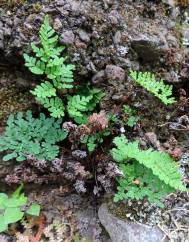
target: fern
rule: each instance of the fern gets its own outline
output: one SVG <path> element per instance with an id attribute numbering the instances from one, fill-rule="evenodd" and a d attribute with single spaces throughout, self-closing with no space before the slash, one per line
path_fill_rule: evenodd
<path id="1" fill-rule="evenodd" d="M 61 120 L 56 121 L 52 118 L 46 118 L 44 114 L 41 113 L 39 118 L 36 119 L 32 117 L 31 111 L 27 111 L 25 119 L 22 113 L 18 113 L 16 118 L 11 114 L 8 120 L 5 133 L 0 138 L 0 152 L 4 151 L 8 151 L 8 154 L 3 157 L 3 160 L 6 161 L 11 159 L 16 158 L 17 161 L 21 161 L 25 160 L 27 155 L 34 155 L 38 159 L 52 160 L 58 155 L 59 151 L 59 147 L 56 143 L 65 139 L 67 135 L 67 133 L 63 131 L 60 127 Z"/>
<path id="2" fill-rule="evenodd" d="M 150 203 L 153 203 L 161 207 L 163 207 L 163 202 L 162 204 L 161 199 L 165 197 L 167 195 L 175 191 L 176 190 L 167 185 L 158 178 L 159 177 L 154 176 L 150 169 L 148 169 L 136 161 L 132 161 L 134 163 L 125 165 L 126 164 L 120 164 L 120 167 L 125 177 L 117 179 L 119 184 L 117 188 L 118 191 L 116 195 L 115 193 L 114 201 L 116 202 L 120 200 L 127 199 L 134 199 L 139 200 L 143 199 L 147 197 Z"/>
<path id="3" fill-rule="evenodd" d="M 23 187 L 23 184 L 21 184 L 12 195 L 13 196 L 8 197 L 6 193 L 0 193 L 0 233 L 5 231 L 8 230 L 8 224 L 12 224 L 22 220 L 24 213 L 26 213 L 33 216 L 39 216 L 40 212 L 40 206 L 36 203 L 32 203 L 30 207 L 26 209 L 27 202 L 27 198 L 21 191 Z"/>
<path id="4" fill-rule="evenodd" d="M 37 97 L 36 100 L 42 105 L 46 108 L 47 108 L 49 112 L 50 112 L 52 117 L 56 118 L 60 118 L 64 116 L 65 112 L 65 107 L 63 101 L 58 97 L 51 98 L 49 99 L 45 98 L 41 98 Z"/>
<path id="5" fill-rule="evenodd" d="M 134 165 L 132 165 L 132 169 L 133 169 L 139 166 L 146 170 L 143 175 L 142 179 L 147 179 L 141 184 L 143 188 L 145 183 L 151 183 L 151 177 L 154 177 L 158 184 L 163 184 L 158 192 L 162 191 L 164 195 L 164 188 L 167 191 L 171 190 L 175 190 L 188 191 L 188 189 L 183 185 L 182 180 L 181 174 L 179 173 L 177 164 L 172 159 L 168 154 L 161 152 L 155 151 L 151 149 L 145 150 L 140 150 L 138 146 L 138 141 L 132 142 L 128 142 L 125 136 L 124 136 L 114 138 L 114 143 L 117 147 L 112 149 L 112 155 L 115 160 L 119 163 L 122 170 L 126 172 L 130 165 L 129 161 L 134 161 Z M 131 183 L 128 179 L 127 175 L 124 182 L 126 184 L 125 189 L 129 192 L 127 185 Z M 128 178 L 134 180 L 138 175 L 138 171 Z M 123 181 L 121 180 L 122 185 L 121 186 L 123 191 Z M 143 176 L 146 174 L 148 174 L 147 178 Z M 115 197 L 119 197 L 119 190 L 117 196 Z M 139 181 L 141 178 L 139 176 Z M 149 175 L 151 171 L 151 175 Z M 158 188 L 158 186 L 155 187 Z M 149 189 L 149 184 L 148 187 Z"/>
<path id="6" fill-rule="evenodd" d="M 67 108 L 69 116 L 74 119 L 76 123 L 82 124 L 87 123 L 88 116 L 89 116 L 92 111 L 93 111 L 97 104 L 104 95 L 99 89 L 94 88 L 90 90 L 89 89 L 88 93 L 81 93 L 81 95 L 77 94 L 79 95 L 69 96 L 68 94 L 68 103 Z"/>
<path id="7" fill-rule="evenodd" d="M 39 85 L 34 89 L 35 90 L 30 92 L 38 98 L 45 98 L 49 97 L 56 96 L 56 90 L 50 82 L 46 81 L 40 85 Z"/>
<path id="8" fill-rule="evenodd" d="M 136 116 L 136 111 L 129 106 L 127 105 L 123 105 L 123 108 L 122 109 L 124 113 L 128 116 L 127 118 L 126 125 L 130 127 L 134 127 L 139 119 L 140 118 Z"/>
<path id="9" fill-rule="evenodd" d="M 39 60 L 37 62 L 37 59 L 33 57 L 31 57 L 26 54 L 24 54 L 25 64 L 25 66 L 27 66 L 31 72 L 37 75 L 41 75 L 44 74 L 45 68 L 45 64 Z"/>
<path id="10" fill-rule="evenodd" d="M 157 81 L 156 82 L 155 75 L 149 72 L 145 72 L 143 73 L 141 72 L 131 71 L 130 74 L 131 77 L 140 85 L 153 94 L 158 98 L 165 104 L 167 105 L 175 103 L 176 101 L 174 97 L 170 97 L 172 96 L 172 90 L 173 86 L 171 85 L 166 85 L 163 80 Z"/>
<path id="11" fill-rule="evenodd" d="M 89 152 L 93 152 L 98 145 L 102 143 L 103 143 L 105 137 L 110 135 L 110 131 L 107 129 L 102 131 L 101 131 L 97 133 L 89 135 L 85 135 L 80 139 L 82 140 L 80 140 L 82 144 L 86 144 L 87 148 Z"/>
<path id="12" fill-rule="evenodd" d="M 45 74 L 47 80 L 41 84 L 36 86 L 36 87 L 31 93 L 35 96 L 37 101 L 46 108 L 47 108 L 53 118 L 58 118 L 65 116 L 65 105 L 62 99 L 57 96 L 58 90 L 63 90 L 73 88 L 73 75 L 74 65 L 69 64 L 67 65 L 65 64 L 66 58 L 62 57 L 61 54 L 64 49 L 64 46 L 57 46 L 58 42 L 58 37 L 53 29 L 49 24 L 48 16 L 45 16 L 44 22 L 41 27 L 39 33 L 41 47 L 37 47 L 34 43 L 31 44 L 33 52 L 35 53 L 35 57 L 31 57 L 24 53 L 25 63 L 32 73 L 40 75 Z M 86 123 L 88 118 L 89 114 L 93 111 L 97 104 L 104 95 L 100 90 L 95 88 L 91 89 L 91 91 L 88 87 L 85 91 L 73 96 L 68 96 L 68 100 L 67 109 L 69 116 L 74 119 L 74 121 L 80 124 L 82 123 Z"/>
<path id="13" fill-rule="evenodd" d="M 89 111 L 88 105 L 91 100 L 94 97 L 92 96 L 84 96 L 77 95 L 73 96 L 68 96 L 68 107 L 67 107 L 69 115 L 71 116 L 69 117 L 82 117 L 82 113 L 85 112 Z"/>
<path id="14" fill-rule="evenodd" d="M 33 42 L 31 45 L 32 49 L 36 57 L 32 57 L 24 53 L 25 64 L 33 74 L 41 75 L 45 74 L 48 80 L 41 84 L 36 87 L 34 91 L 30 92 L 35 96 L 37 101 L 41 104 L 48 109 L 53 117 L 59 117 L 64 116 L 64 104 L 57 95 L 57 90 L 69 89 L 73 87 L 73 71 L 75 68 L 75 66 L 71 64 L 65 64 L 66 58 L 60 56 L 65 47 L 63 46 L 58 46 L 58 37 L 53 29 L 49 24 L 49 20 L 48 16 L 45 16 L 44 22 L 41 27 L 39 33 L 41 47 L 37 47 Z M 55 97 L 57 98 L 50 98 Z"/>

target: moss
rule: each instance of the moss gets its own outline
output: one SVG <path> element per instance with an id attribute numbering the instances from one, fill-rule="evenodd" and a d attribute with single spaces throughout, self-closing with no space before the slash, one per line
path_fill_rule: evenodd
<path id="1" fill-rule="evenodd" d="M 36 13 L 40 12 L 42 8 L 42 5 L 39 3 L 36 3 L 32 4 L 33 11 Z"/>
<path id="2" fill-rule="evenodd" d="M 138 203 L 133 201 L 132 204 L 133 205 L 128 206 L 130 205 L 126 202 L 114 203 L 109 203 L 108 207 L 110 212 L 115 216 L 119 218 L 124 220 L 135 221 L 139 221 L 140 219 L 140 214 L 141 212 L 144 213 L 141 206 L 141 211 L 140 209 L 140 205 L 139 207 Z M 146 219 L 143 218 L 143 222 L 145 223 L 147 222 Z"/>
<path id="3" fill-rule="evenodd" d="M 0 5 L 5 5 L 9 7 L 13 7 L 21 5 L 27 2 L 27 0 L 0 0 Z"/>
<path id="4" fill-rule="evenodd" d="M 0 88 L 0 122 L 1 126 L 4 126 L 6 123 L 6 121 L 10 113 L 15 114 L 19 111 L 24 111 L 28 109 L 31 109 L 32 106 L 31 97 L 29 93 L 21 93 L 20 90 L 13 86 L 8 88 L 6 87 Z"/>

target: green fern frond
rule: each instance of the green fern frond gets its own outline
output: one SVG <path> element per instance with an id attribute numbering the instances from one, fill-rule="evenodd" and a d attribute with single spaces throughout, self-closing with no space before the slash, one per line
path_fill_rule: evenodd
<path id="1" fill-rule="evenodd" d="M 44 22 L 41 27 L 39 33 L 40 38 L 43 49 L 43 60 L 44 62 L 48 62 L 50 58 L 53 58 L 54 54 L 54 50 L 58 42 L 58 35 L 56 35 L 54 30 L 49 24 L 49 19 L 48 15 L 46 15 L 44 21 Z M 58 55 L 61 53 L 60 51 Z"/>
<path id="2" fill-rule="evenodd" d="M 27 155 L 34 155 L 38 159 L 53 160 L 58 155 L 59 151 L 59 147 L 56 143 L 65 139 L 68 134 L 61 129 L 61 124 L 62 120 L 57 120 L 56 122 L 54 118 L 46 118 L 44 114 L 40 114 L 39 118 L 33 118 L 31 111 L 27 111 L 25 117 L 19 112 L 16 117 L 10 115 L 8 120 L 6 129 L 4 134 L 0 136 L 0 151 L 6 151 L 9 153 L 2 158 L 6 161 L 14 158 L 18 161 L 22 161 L 26 159 Z"/>
<path id="3" fill-rule="evenodd" d="M 128 142 L 128 141 L 123 135 L 122 137 L 118 137 L 114 139 L 114 144 L 116 144 L 117 148 L 113 148 L 112 151 L 113 158 L 118 162 L 125 162 L 133 159 L 137 161 L 142 165 L 152 170 L 153 174 L 156 176 L 165 183 L 170 186 L 174 188 L 182 191 L 186 191 L 187 190 L 185 186 L 183 185 L 182 181 L 182 177 L 178 170 L 178 166 L 172 158 L 166 153 L 161 152 L 152 150 L 153 149 L 144 150 L 140 150 L 138 146 L 138 142 L 137 141 L 133 142 Z"/>
<path id="4" fill-rule="evenodd" d="M 90 88 L 88 95 L 92 96 L 93 97 L 88 104 L 88 109 L 89 111 L 93 111 L 96 106 L 105 95 L 106 94 L 99 89 L 97 88 L 92 88 L 91 90 Z"/>
<path id="5" fill-rule="evenodd" d="M 80 94 L 72 96 L 67 96 L 68 100 L 67 110 L 70 117 L 73 118 L 76 123 L 81 124 L 87 123 L 88 117 L 95 108 L 96 106 L 104 95 L 100 90 L 96 88 L 92 88 L 92 89 L 86 91 L 86 89 L 83 91 L 79 92 Z"/>
<path id="6" fill-rule="evenodd" d="M 131 71 L 130 74 L 131 77 L 140 85 L 153 94 L 158 98 L 165 104 L 167 105 L 175 103 L 176 101 L 174 97 L 170 97 L 172 96 L 172 92 L 173 86 L 171 85 L 166 85 L 163 80 L 157 81 L 156 82 L 155 75 L 149 72 L 143 72 L 145 73 L 135 71 Z"/>
<path id="7" fill-rule="evenodd" d="M 148 196 L 150 202 L 154 199 L 158 201 L 158 197 L 162 197 L 166 194 L 175 190 L 188 191 L 188 189 L 183 185 L 182 181 L 182 177 L 178 169 L 178 166 L 174 160 L 166 153 L 152 150 L 154 149 L 143 150 L 139 149 L 139 145 L 137 141 L 132 142 L 128 142 L 127 138 L 123 134 L 121 137 L 117 137 L 114 139 L 114 143 L 117 147 L 112 149 L 111 153 L 115 161 L 118 161 L 120 169 L 124 172 L 125 178 L 118 179 L 119 184 L 118 189 L 118 193 L 115 197 L 116 202 L 117 201 L 124 197 L 125 198 L 142 198 Z M 133 184 L 133 182 L 136 178 L 140 181 L 139 185 Z M 140 170 L 143 170 L 143 174 L 140 174 Z M 147 186 L 144 184 L 148 184 Z"/>
<path id="8" fill-rule="evenodd" d="M 41 46 L 39 47 L 33 43 L 31 44 L 35 57 L 31 57 L 24 53 L 25 64 L 30 70 L 32 73 L 40 75 L 45 74 L 48 81 L 46 81 L 40 85 L 37 86 L 34 91 L 31 91 L 32 94 L 36 96 L 36 100 L 50 111 L 52 117 L 60 117 L 64 116 L 64 105 L 61 99 L 57 95 L 57 90 L 61 90 L 68 89 L 72 88 L 74 80 L 73 77 L 73 73 L 75 66 L 71 64 L 65 65 L 66 57 L 61 57 L 61 53 L 66 48 L 63 46 L 58 46 L 58 36 L 50 25 L 48 15 L 46 15 L 43 23 L 40 29 L 39 34 Z M 56 98 L 49 98 L 54 97 Z"/>
<path id="9" fill-rule="evenodd" d="M 37 96 L 36 100 L 46 108 L 47 108 L 50 113 L 52 117 L 57 118 L 59 118 L 64 117 L 65 113 L 65 107 L 63 101 L 58 97 L 52 98 L 46 99 L 48 98 L 38 98 Z"/>
<path id="10" fill-rule="evenodd" d="M 150 169 L 148 169 L 140 164 L 136 161 L 135 161 L 131 164 L 121 164 L 120 167 L 124 175 L 124 177 L 118 179 L 118 184 L 119 184 L 117 188 L 118 192 L 115 194 L 114 201 L 116 202 L 125 199 L 134 199 L 139 200 L 143 199 L 147 197 L 150 203 L 153 203 L 161 207 L 164 207 L 163 202 L 162 204 L 161 199 L 165 197 L 167 195 L 175 191 L 176 190 L 167 185 L 158 178 L 159 177 L 154 176 Z M 132 181 L 135 181 L 137 178 L 138 184 L 136 184 Z"/>
<path id="11" fill-rule="evenodd" d="M 46 81 L 45 82 L 41 84 L 36 86 L 36 88 L 32 91 L 31 92 L 32 94 L 38 98 L 42 98 L 43 99 L 49 97 L 56 96 L 56 90 L 52 84 L 50 82 Z"/>
<path id="12" fill-rule="evenodd" d="M 73 96 L 68 96 L 68 105 L 67 107 L 69 115 L 74 118 L 75 117 L 82 117 L 82 113 L 85 112 L 89 111 L 88 103 L 92 100 L 93 96 L 85 96 L 75 95 Z"/>
<path id="13" fill-rule="evenodd" d="M 26 54 L 22 55 L 24 56 L 25 62 L 25 66 L 27 66 L 31 72 L 35 74 L 40 75 L 44 74 L 45 68 L 45 64 L 39 60 L 37 60 L 37 59 Z"/>

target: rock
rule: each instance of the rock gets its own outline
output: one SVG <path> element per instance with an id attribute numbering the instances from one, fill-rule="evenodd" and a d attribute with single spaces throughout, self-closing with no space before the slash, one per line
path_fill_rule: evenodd
<path id="1" fill-rule="evenodd" d="M 96 215 L 96 211 L 95 211 L 94 207 L 91 206 L 87 204 L 88 206 L 84 207 L 86 208 L 82 210 L 78 210 L 76 213 L 76 217 L 77 225 L 79 233 L 83 239 L 86 239 L 83 241 L 102 241 L 98 239 L 101 232 L 102 229 L 101 228 L 100 223 Z"/>
<path id="2" fill-rule="evenodd" d="M 111 6 L 114 4 L 114 0 L 103 0 L 104 4 L 110 7 Z"/>
<path id="3" fill-rule="evenodd" d="M 77 74 L 79 78 L 91 78 L 91 71 L 88 67 L 90 63 L 94 63 L 96 70 L 103 70 L 105 66 L 111 64 L 119 66 L 126 69 L 131 68 L 124 62 L 126 57 L 132 62 L 136 62 L 136 56 L 131 49 L 131 45 L 138 55 L 140 61 L 141 59 L 149 62 L 159 60 L 161 57 L 162 50 L 176 46 L 177 47 L 179 43 L 178 32 L 172 30 L 176 21 L 175 16 L 178 16 L 178 21 L 180 15 L 165 15 L 162 11 L 161 1 L 145 1 L 145 3 L 138 1 L 125 1 L 105 0 L 101 1 L 91 0 L 84 0 L 80 1 L 76 0 L 56 0 L 52 1 L 40 1 L 41 8 L 40 12 L 35 12 L 33 8 L 28 4 L 20 5 L 13 10 L 1 9 L 0 20 L 0 49 L 2 53 L 0 56 L 0 64 L 4 62 L 5 60 L 14 66 L 16 65 L 20 66 L 24 63 L 22 54 L 31 52 L 30 42 L 39 43 L 39 39 L 38 32 L 45 14 L 49 14 L 51 25 L 56 29 L 56 33 L 60 36 L 60 42 L 66 46 L 66 52 L 68 53 L 70 62 L 75 62 L 78 69 Z M 178 63 L 177 70 L 184 61 Z M 154 12 L 154 7 L 156 11 L 155 17 L 152 16 Z M 97 73 L 93 69 L 92 73 Z M 179 8 L 173 8 L 172 11 Z M 78 57 L 76 62 L 75 58 Z M 166 66 L 165 68 L 170 69 Z"/>
<path id="4" fill-rule="evenodd" d="M 175 3 L 177 3 L 173 0 L 162 0 L 163 3 L 167 4 L 171 7 L 175 7 Z"/>
<path id="5" fill-rule="evenodd" d="M 87 43 L 90 42 L 90 38 L 87 32 L 83 30 L 80 30 L 79 32 L 79 36 L 81 40 Z"/>
<path id="6" fill-rule="evenodd" d="M 165 73 L 164 72 L 163 79 L 170 83 L 177 83 L 181 81 L 179 78 L 179 74 L 174 70 L 169 70 L 169 72 Z"/>
<path id="7" fill-rule="evenodd" d="M 121 31 L 117 31 L 114 36 L 113 39 L 115 44 L 119 44 L 121 41 L 122 34 L 121 36 Z"/>
<path id="8" fill-rule="evenodd" d="M 112 241 L 113 242 L 159 242 L 163 241 L 166 242 L 167 240 L 162 238 L 164 238 L 164 234 L 162 233 L 158 227 L 152 226 L 154 227 L 144 225 L 137 222 L 130 222 L 118 219 L 109 212 L 106 204 L 104 204 L 99 208 L 98 215 L 101 223 L 109 234 L 110 237 Z"/>
<path id="9" fill-rule="evenodd" d="M 92 83 L 96 84 L 99 83 L 103 82 L 105 78 L 105 72 L 106 71 L 102 70 L 98 72 L 92 77 Z"/>
<path id="10" fill-rule="evenodd" d="M 138 55 L 138 57 L 142 59 L 143 62 L 157 62 L 160 58 L 161 54 L 162 54 L 164 49 L 167 48 L 166 41 L 165 41 L 162 36 L 162 40 L 157 36 L 153 36 L 144 34 L 140 34 L 140 36 L 132 38 L 130 42 L 131 42 L 131 46 L 135 51 Z"/>
<path id="11" fill-rule="evenodd" d="M 107 65 L 105 71 L 108 81 L 111 83 L 111 81 L 113 81 L 117 80 L 121 82 L 125 80 L 125 72 L 121 67 L 114 65 Z"/>
<path id="12" fill-rule="evenodd" d="M 120 18 L 120 17 L 119 13 L 115 10 L 112 10 L 109 15 L 108 18 L 109 16 L 109 20 L 112 25 L 117 26 L 118 26 Z"/>
<path id="13" fill-rule="evenodd" d="M 117 49 L 117 53 L 118 51 L 119 55 L 123 57 L 128 53 L 129 49 L 128 47 L 124 46 L 118 46 Z"/>
<path id="14" fill-rule="evenodd" d="M 53 28 L 57 31 L 61 30 L 62 28 L 62 24 L 59 18 L 56 18 L 54 21 Z"/>
<path id="15" fill-rule="evenodd" d="M 14 241 L 10 236 L 3 234 L 5 235 L 0 235 L 0 242 L 13 242 Z"/>
<path id="16" fill-rule="evenodd" d="M 63 44 L 73 44 L 75 39 L 75 36 L 72 30 L 68 30 L 64 32 L 61 34 L 60 42 Z"/>

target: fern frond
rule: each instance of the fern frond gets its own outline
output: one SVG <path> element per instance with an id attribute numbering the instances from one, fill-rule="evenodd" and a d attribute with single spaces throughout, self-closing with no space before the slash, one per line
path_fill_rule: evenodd
<path id="1" fill-rule="evenodd" d="M 37 59 L 26 54 L 22 55 L 24 56 L 25 62 L 25 66 L 27 66 L 31 72 L 35 74 L 40 75 L 44 74 L 45 68 L 45 64 L 39 60 L 37 60 Z"/>
<path id="2" fill-rule="evenodd" d="M 59 89 L 68 89 L 73 88 L 73 86 L 72 82 L 74 82 L 73 75 L 73 71 L 75 70 L 75 66 L 71 64 L 67 65 L 63 64 L 61 69 L 61 73 L 60 77 L 58 77 L 55 79 L 53 81 L 54 86 Z"/>
<path id="3" fill-rule="evenodd" d="M 183 191 L 187 191 L 186 187 L 183 184 L 181 175 L 178 170 L 178 166 L 172 158 L 166 153 L 161 152 L 152 150 L 153 149 L 144 150 L 140 150 L 138 146 L 138 142 L 137 141 L 133 142 L 128 142 L 126 138 L 123 136 L 121 137 L 117 137 L 114 141 L 117 147 L 112 149 L 112 154 L 114 159 L 119 162 L 125 162 L 133 159 L 137 161 L 142 165 L 143 165 L 147 168 L 152 170 L 153 174 L 166 184 L 175 189 L 177 189 Z"/>
<path id="4" fill-rule="evenodd" d="M 88 103 L 89 103 L 91 99 L 92 101 L 93 96 L 84 96 L 76 95 L 72 96 L 68 96 L 68 107 L 67 105 L 68 112 L 71 118 L 72 117 L 82 117 L 82 113 L 85 112 L 87 112 L 89 110 Z"/>
<path id="5" fill-rule="evenodd" d="M 36 100 L 50 111 L 52 117 L 60 117 L 64 116 L 64 105 L 61 99 L 56 94 L 57 89 L 61 90 L 65 89 L 69 89 L 73 87 L 73 83 L 74 81 L 73 77 L 73 73 L 75 66 L 71 64 L 65 64 L 66 58 L 60 56 L 62 52 L 65 48 L 64 46 L 57 46 L 58 42 L 58 37 L 53 29 L 50 25 L 48 15 L 46 15 L 43 23 L 41 27 L 39 32 L 39 36 L 41 41 L 41 47 L 36 46 L 34 43 L 31 44 L 35 57 L 31 57 L 24 53 L 25 64 L 30 70 L 32 73 L 40 75 L 45 74 L 48 80 L 50 81 L 46 81 L 40 85 L 37 86 L 31 93 L 36 96 Z M 54 96 L 56 98 L 50 98 Z"/>
<path id="6" fill-rule="evenodd" d="M 46 108 L 47 108 L 50 113 L 51 116 L 55 118 L 59 118 L 64 117 L 65 113 L 64 114 L 65 109 L 63 101 L 58 97 L 54 97 L 56 98 L 49 98 L 51 99 L 43 98 L 45 99 L 41 98 L 36 98 L 36 100 Z"/>
<path id="7" fill-rule="evenodd" d="M 106 94 L 99 89 L 97 88 L 93 88 L 89 90 L 89 94 L 87 95 L 91 95 L 93 97 L 88 104 L 88 109 L 89 111 L 93 111 L 96 106 L 105 95 Z"/>
<path id="8" fill-rule="evenodd" d="M 56 88 L 61 89 L 65 89 L 67 88 L 66 83 L 69 83 L 68 89 L 69 88 L 74 86 L 71 84 L 74 80 L 73 79 L 73 71 L 75 68 L 75 66 L 70 64 L 66 65 L 64 63 L 65 58 L 58 58 L 58 57 L 50 61 L 49 62 L 48 64 L 45 72 L 48 78 L 52 80 Z"/>
<path id="9" fill-rule="evenodd" d="M 135 71 L 131 71 L 130 74 L 131 77 L 140 85 L 153 94 L 163 102 L 163 103 L 167 105 L 175 103 L 176 101 L 174 97 L 170 97 L 172 96 L 172 90 L 173 86 L 171 85 L 166 85 L 163 80 L 157 81 L 156 82 L 155 75 L 149 72 L 143 72 L 145 73 Z"/>
<path id="10" fill-rule="evenodd" d="M 48 15 L 46 15 L 44 21 L 44 22 L 41 27 L 39 33 L 40 38 L 42 46 L 44 51 L 43 60 L 44 62 L 48 62 L 48 61 L 51 57 L 52 59 L 54 54 L 54 50 L 58 42 L 58 35 L 56 35 L 54 30 L 49 24 L 49 19 Z M 58 53 L 59 55 L 61 52 Z M 57 52 L 56 54 L 57 56 Z"/>
<path id="11" fill-rule="evenodd" d="M 105 94 L 101 92 L 102 91 L 96 88 L 89 89 L 87 88 L 83 88 L 83 90 L 78 90 L 79 94 L 77 95 L 71 96 L 67 96 L 68 100 L 68 103 L 67 108 L 69 116 L 74 119 L 75 122 L 79 124 L 83 124 L 87 123 L 88 119 L 89 116 L 101 99 Z M 70 84 L 66 84 L 64 85 L 68 85 Z"/>
<path id="12" fill-rule="evenodd" d="M 124 175 L 124 177 L 118 179 L 118 184 L 119 184 L 117 188 L 118 192 L 115 194 L 114 201 L 116 202 L 120 200 L 127 199 L 133 199 L 140 200 L 146 197 L 147 197 L 150 203 L 153 203 L 161 207 L 163 207 L 164 206 L 160 199 L 164 198 L 167 195 L 175 191 L 176 190 L 167 185 L 158 178 L 159 177 L 154 176 L 150 169 L 148 169 L 136 161 L 135 161 L 131 164 L 121 164 L 120 167 Z M 136 179 L 139 183 L 135 184 L 134 180 L 135 182 Z"/>
<path id="13" fill-rule="evenodd" d="M 32 91 L 31 92 L 32 94 L 38 98 L 43 98 L 41 99 L 49 97 L 56 96 L 56 90 L 52 84 L 50 82 L 46 81 L 45 82 L 40 84 L 41 85 L 37 85 L 35 89 Z"/>
<path id="14" fill-rule="evenodd" d="M 61 124 L 62 120 L 57 120 L 56 122 L 54 118 L 46 118 L 44 114 L 41 113 L 39 118 L 33 118 L 31 111 L 27 111 L 25 118 L 22 113 L 18 113 L 16 117 L 11 114 L 7 122 L 7 126 L 4 134 L 0 136 L 0 151 L 8 151 L 8 154 L 4 156 L 3 160 L 7 161 L 15 157 L 17 161 L 22 161 L 26 159 L 27 155 L 34 155 L 38 159 L 53 160 L 58 155 L 59 151 L 59 147 L 56 143 L 65 139 L 68 134 L 61 129 Z"/>

